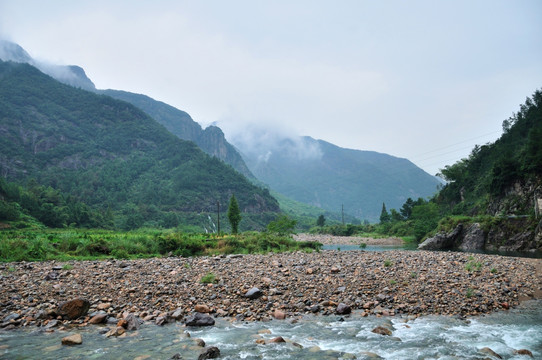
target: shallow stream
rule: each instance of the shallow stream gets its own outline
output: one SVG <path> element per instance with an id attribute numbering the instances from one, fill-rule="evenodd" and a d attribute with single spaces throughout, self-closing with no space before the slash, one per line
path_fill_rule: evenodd
<path id="1" fill-rule="evenodd" d="M 409 321 L 404 317 L 379 318 L 375 317 L 360 317 L 357 312 L 348 317 L 330 316 L 307 316 L 295 323 L 290 320 L 252 323 L 232 322 L 227 319 L 218 319 L 216 326 L 203 328 L 187 328 L 179 323 L 161 327 L 149 324 L 123 338 L 107 338 L 100 333 L 101 326 L 91 326 L 79 329 L 49 333 L 31 330 L 0 331 L 0 359 L 169 359 L 177 353 L 184 359 L 197 359 L 201 349 L 195 345 L 194 338 L 202 338 L 208 346 L 217 346 L 221 352 L 221 359 L 438 359 L 480 359 L 489 356 L 479 350 L 487 346 L 505 359 L 529 359 L 528 355 L 514 355 L 514 350 L 529 349 L 535 358 L 542 358 L 542 300 L 524 303 L 520 308 L 465 320 L 456 317 L 428 316 Z M 61 338 L 79 332 L 83 335 L 83 344 L 75 346 L 61 346 Z M 256 343 L 257 339 L 269 340 L 278 336 L 284 337 L 286 343 L 260 345 Z M 378 335 L 370 331 L 378 326 L 387 326 L 393 331 L 391 336 Z M 192 337 L 186 338 L 185 332 L 189 332 Z"/>

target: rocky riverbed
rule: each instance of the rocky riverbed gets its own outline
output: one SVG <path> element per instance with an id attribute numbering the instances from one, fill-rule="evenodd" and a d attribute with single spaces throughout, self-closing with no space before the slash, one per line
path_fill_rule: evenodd
<path id="1" fill-rule="evenodd" d="M 403 245 L 402 239 L 394 237 L 380 238 L 375 238 L 352 236 L 337 236 L 325 234 L 310 234 L 302 233 L 294 235 L 294 239 L 298 241 L 314 241 L 322 243 L 324 245 L 359 245 L 364 242 L 367 245 L 383 245 L 398 246 Z"/>
<path id="2" fill-rule="evenodd" d="M 450 252 L 404 251 L 369 252 L 359 251 L 323 251 L 318 253 L 295 253 L 184 258 L 177 257 L 130 260 L 47 262 L 32 263 L 26 262 L 0 264 L 0 327 L 6 329 L 30 326 L 85 326 L 90 323 L 108 322 L 126 327 L 139 321 L 153 322 L 159 325 L 176 321 L 185 321 L 196 312 L 207 315 L 249 321 L 291 318 L 307 313 L 344 315 L 357 308 L 362 316 L 418 316 L 423 314 L 476 315 L 514 307 L 522 300 L 540 296 L 541 282 L 541 260 Z M 68 315 L 70 309 L 62 308 L 62 304 L 75 299 L 81 299 L 81 316 Z M 201 283 L 203 277 L 212 282 Z"/>

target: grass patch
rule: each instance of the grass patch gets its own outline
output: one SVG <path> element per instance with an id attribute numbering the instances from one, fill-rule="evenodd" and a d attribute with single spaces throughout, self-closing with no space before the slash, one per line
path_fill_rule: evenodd
<path id="1" fill-rule="evenodd" d="M 238 235 L 190 234 L 168 230 L 152 229 L 142 229 L 128 232 L 101 230 L 70 229 L 12 229 L 0 231 L 0 261 L 5 262 L 59 260 L 61 261 L 103 259 L 111 258 L 124 259 L 132 259 L 165 256 L 179 256 L 186 257 L 204 255 L 231 254 L 237 253 L 241 254 L 298 251 L 310 252 L 319 251 L 322 245 L 316 242 L 297 242 L 288 235 L 281 235 L 264 232 L 246 232 Z"/>
<path id="2" fill-rule="evenodd" d="M 476 271 L 480 271 L 482 269 L 483 265 L 482 263 L 474 259 L 474 257 L 470 256 L 469 259 L 470 260 L 466 263 L 465 268 L 468 272 Z"/>
<path id="3" fill-rule="evenodd" d="M 391 260 L 387 259 L 384 262 L 384 266 L 386 267 L 390 267 L 394 264 L 393 263 Z"/>
<path id="4" fill-rule="evenodd" d="M 200 282 L 204 284 L 210 284 L 215 282 L 216 280 L 216 276 L 211 272 L 209 272 L 200 279 Z"/>

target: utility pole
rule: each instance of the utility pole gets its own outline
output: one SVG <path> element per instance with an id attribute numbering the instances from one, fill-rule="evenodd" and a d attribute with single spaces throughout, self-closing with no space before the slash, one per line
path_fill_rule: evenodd
<path id="1" fill-rule="evenodd" d="M 341 208 L 342 218 L 342 225 L 344 225 L 344 204 L 342 204 L 341 206 L 342 210 Z"/>
<path id="2" fill-rule="evenodd" d="M 218 200 L 217 201 L 217 235 L 221 234 L 220 233 L 220 204 Z"/>

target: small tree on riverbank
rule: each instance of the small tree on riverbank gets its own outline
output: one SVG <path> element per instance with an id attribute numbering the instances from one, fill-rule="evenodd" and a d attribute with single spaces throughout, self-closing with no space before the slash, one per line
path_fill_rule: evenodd
<path id="1" fill-rule="evenodd" d="M 316 223 L 318 225 L 316 226 L 322 227 L 326 224 L 325 223 L 326 220 L 323 214 L 319 216 Z"/>
<path id="2" fill-rule="evenodd" d="M 381 214 L 380 217 L 380 222 L 381 224 L 390 222 L 391 221 L 391 217 L 386 208 L 385 203 L 383 203 L 382 208 Z"/>
<path id="3" fill-rule="evenodd" d="M 233 193 L 230 199 L 227 215 L 228 219 L 231 226 L 231 230 L 232 234 L 237 234 L 238 232 L 238 226 L 242 218 L 241 215 L 240 209 L 236 199 Z"/>

